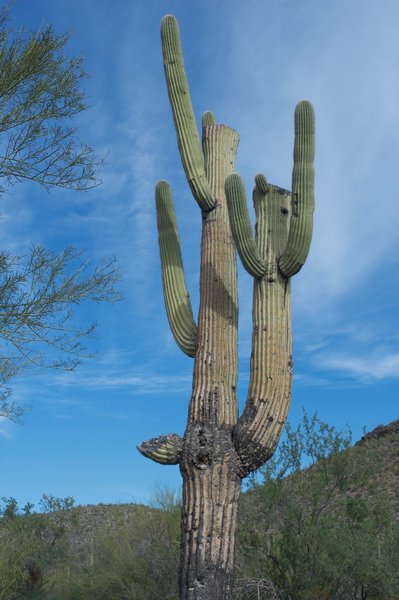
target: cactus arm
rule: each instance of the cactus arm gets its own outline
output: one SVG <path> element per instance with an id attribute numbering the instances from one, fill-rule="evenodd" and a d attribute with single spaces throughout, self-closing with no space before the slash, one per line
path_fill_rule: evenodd
<path id="1" fill-rule="evenodd" d="M 295 131 L 294 154 L 294 163 L 292 181 L 292 211 L 289 235 L 286 247 L 279 261 L 279 269 L 287 278 L 295 275 L 301 268 L 305 262 L 309 251 L 312 236 L 314 203 L 314 169 L 313 165 L 314 155 L 314 145 L 315 123 L 313 107 L 308 101 L 303 101 L 297 104 L 295 112 Z"/>
<path id="2" fill-rule="evenodd" d="M 269 190 L 269 186 L 267 182 L 266 177 L 262 174 L 257 174 L 255 177 L 255 183 L 256 187 L 262 195 L 265 195 Z"/>
<path id="3" fill-rule="evenodd" d="M 169 434 L 165 436 L 161 436 L 145 441 L 139 446 L 136 447 L 142 455 L 158 463 L 166 465 L 174 465 L 179 463 L 183 445 L 183 439 L 179 436 L 175 434 Z"/>
<path id="4" fill-rule="evenodd" d="M 244 186 L 241 177 L 234 173 L 226 177 L 225 188 L 231 229 L 235 243 L 243 265 L 246 270 L 254 277 L 262 277 L 266 272 L 266 261 L 260 256 L 256 242 L 253 238 L 252 233 L 252 227 L 248 212 Z M 256 186 L 255 193 L 262 193 L 262 190 L 258 190 L 258 186 Z M 267 192 L 266 182 L 264 188 Z"/>
<path id="5" fill-rule="evenodd" d="M 158 232 L 165 306 L 171 330 L 178 345 L 185 353 L 191 357 L 195 355 L 197 335 L 197 328 L 194 321 L 190 299 L 186 286 L 178 233 L 171 189 L 167 181 L 160 181 L 156 187 L 156 200 Z"/>
<path id="6" fill-rule="evenodd" d="M 207 212 L 215 208 L 215 200 L 205 174 L 203 157 L 194 115 L 189 88 L 186 76 L 177 21 L 173 16 L 167 15 L 162 19 L 161 28 L 161 34 L 166 81 L 176 129 L 179 149 L 185 174 L 193 194 L 201 209 Z"/>
<path id="7" fill-rule="evenodd" d="M 262 182 L 257 178 L 254 199 L 257 225 L 256 232 L 256 241 L 259 252 L 267 264 L 267 271 L 263 278 L 254 278 L 252 351 L 249 386 L 246 404 L 233 432 L 233 437 L 242 468 L 241 476 L 244 477 L 257 468 L 272 456 L 289 408 L 291 383 L 291 311 L 290 282 L 279 270 L 277 266 L 278 259 L 287 243 L 290 212 L 290 193 L 286 190 L 269 184 L 267 193 L 263 194 Z"/>
<path id="8" fill-rule="evenodd" d="M 233 431 L 234 443 L 241 462 L 241 477 L 245 476 L 257 468 L 272 456 L 288 413 L 291 393 L 292 350 L 290 278 L 298 272 L 304 263 L 308 254 L 312 234 L 314 203 L 314 112 L 310 103 L 305 101 L 298 104 L 295 111 L 294 163 L 291 193 L 268 183 L 263 175 L 257 175 L 255 179 L 254 201 L 257 225 L 255 242 L 252 237 L 252 230 L 246 205 L 244 187 L 238 175 L 234 174 L 226 179 L 226 189 L 231 227 L 239 255 L 246 270 L 254 276 L 252 351 L 249 388 L 245 408 Z"/>

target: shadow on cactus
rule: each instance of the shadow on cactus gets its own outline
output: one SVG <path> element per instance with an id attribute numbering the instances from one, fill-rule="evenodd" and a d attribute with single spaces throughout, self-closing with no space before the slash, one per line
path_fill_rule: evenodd
<path id="1" fill-rule="evenodd" d="M 253 197 L 256 215 L 256 236 L 253 236 L 242 181 L 233 171 L 239 136 L 232 128 L 217 123 L 212 113 L 205 113 L 202 120 L 202 148 L 199 140 L 184 66 L 177 21 L 170 14 L 162 19 L 161 32 L 165 74 L 182 163 L 192 193 L 202 212 L 202 226 L 199 315 L 195 323 L 186 285 L 171 190 L 166 181 L 160 181 L 156 188 L 157 218 L 165 305 L 172 333 L 182 351 L 194 359 L 193 385 L 184 437 L 175 434 L 163 435 L 144 442 L 138 449 L 143 455 L 162 464 L 179 464 L 183 480 L 182 538 L 179 577 L 180 600 L 229 600 L 232 596 L 234 552 L 238 501 L 242 478 L 255 470 L 272 456 L 287 416 L 291 396 L 292 352 L 290 278 L 298 272 L 306 260 L 311 242 L 314 204 L 314 116 L 311 104 L 305 101 L 299 103 L 295 112 L 294 166 L 291 192 L 268 183 L 264 175 L 256 175 Z M 254 279 L 252 351 L 248 395 L 243 413 L 239 417 L 236 392 L 237 382 L 237 335 L 238 313 L 236 247 L 244 266 Z"/>

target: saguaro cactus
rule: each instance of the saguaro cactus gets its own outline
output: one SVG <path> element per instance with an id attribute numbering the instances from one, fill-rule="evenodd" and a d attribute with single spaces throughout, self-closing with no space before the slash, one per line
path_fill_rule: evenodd
<path id="1" fill-rule="evenodd" d="M 171 330 L 181 349 L 194 359 L 194 376 L 186 430 L 183 437 L 171 433 L 144 442 L 138 449 L 146 456 L 162 464 L 179 464 L 183 479 L 183 503 L 181 557 L 179 579 L 180 599 L 185 600 L 228 600 L 232 593 L 235 533 L 241 480 L 272 456 L 288 412 L 291 389 L 291 314 L 290 279 L 303 265 L 308 253 L 312 233 L 313 193 L 314 115 L 309 102 L 302 102 L 296 107 L 293 181 L 291 192 L 268 183 L 263 175 L 256 175 L 254 197 L 257 225 L 254 239 L 246 205 L 244 189 L 240 177 L 234 173 L 234 163 L 239 137 L 233 129 L 216 123 L 212 113 L 205 113 L 202 122 L 202 152 L 197 132 L 184 66 L 176 20 L 168 15 L 162 20 L 161 33 L 166 79 L 183 166 L 192 192 L 202 211 L 202 231 L 199 316 L 195 324 L 186 287 L 171 190 L 164 180 L 156 186 L 157 217 L 165 303 Z M 254 277 L 252 351 L 249 390 L 243 414 L 238 418 L 236 390 L 237 376 L 237 332 L 238 308 L 235 246 L 246 269 Z"/>

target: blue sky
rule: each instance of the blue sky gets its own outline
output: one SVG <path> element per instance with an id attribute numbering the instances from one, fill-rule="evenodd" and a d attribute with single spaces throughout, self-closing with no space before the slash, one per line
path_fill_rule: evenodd
<path id="1" fill-rule="evenodd" d="M 187 281 L 196 313 L 198 306 L 200 215 L 181 168 L 163 74 L 159 32 L 161 16 L 172 12 L 179 22 L 192 97 L 198 121 L 205 110 L 213 110 L 218 121 L 234 127 L 241 134 L 236 167 L 244 179 L 249 197 L 255 173 L 263 172 L 270 182 L 289 189 L 292 169 L 293 113 L 297 100 L 310 99 L 316 110 L 316 208 L 314 238 L 307 264 L 293 280 L 294 380 L 290 420 L 294 425 L 300 419 L 302 407 L 341 429 L 348 423 L 356 440 L 367 429 L 398 418 L 399 363 L 398 258 L 399 188 L 397 175 L 399 151 L 399 80 L 397 74 L 399 5 L 396 0 L 338 0 L 328 3 L 317 0 L 218 0 L 133 0 L 19 0 L 12 12 L 15 23 L 36 30 L 51 23 L 59 33 L 71 29 L 70 55 L 83 54 L 90 77 L 85 86 L 91 108 L 76 121 L 82 137 L 107 157 L 102 186 L 84 194 L 60 190 L 48 194 L 30 185 L 18 185 L 0 200 L 2 248 L 24 255 L 31 243 L 43 243 L 54 251 L 71 244 L 84 249 L 93 263 L 102 256 L 116 254 L 123 276 L 124 302 L 112 306 L 89 305 L 77 317 L 100 322 L 96 359 L 85 362 L 75 374 L 34 370 L 14 380 L 14 399 L 31 407 L 22 425 L 0 421 L 1 495 L 37 503 L 43 492 L 62 497 L 73 495 L 78 503 L 147 502 L 157 485 L 180 486 L 178 467 L 163 467 L 145 459 L 134 449 L 144 438 L 184 430 L 191 387 L 192 360 L 182 354 L 171 337 L 163 305 L 154 204 L 154 186 L 158 179 L 167 179 L 173 187 Z M 240 269 L 239 394 L 241 407 L 246 395 L 251 329 L 251 277 Z"/>

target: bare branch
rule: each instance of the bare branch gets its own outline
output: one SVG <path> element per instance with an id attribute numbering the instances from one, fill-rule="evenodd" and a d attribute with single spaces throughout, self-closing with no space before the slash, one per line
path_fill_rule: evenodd
<path id="1" fill-rule="evenodd" d="M 87 352 L 84 342 L 95 335 L 96 323 L 91 323 L 81 328 L 74 323 L 74 308 L 88 300 L 99 302 L 117 302 L 121 297 L 115 288 L 120 276 L 113 258 L 103 262 L 91 270 L 89 260 L 83 260 L 82 255 L 73 248 L 66 248 L 60 254 L 56 254 L 40 246 L 33 246 L 28 257 L 17 257 L 7 253 L 0 253 L 0 416 L 11 418 L 20 414 L 14 405 L 9 402 L 10 391 L 7 384 L 18 373 L 29 364 L 43 367 L 67 370 L 74 370 L 84 357 L 91 356 Z"/>

